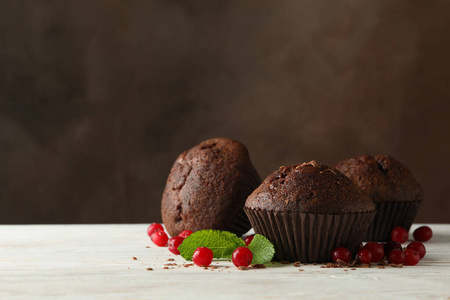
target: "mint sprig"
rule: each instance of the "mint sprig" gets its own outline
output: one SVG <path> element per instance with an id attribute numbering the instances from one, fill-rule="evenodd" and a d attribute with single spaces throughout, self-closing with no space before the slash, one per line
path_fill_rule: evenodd
<path id="1" fill-rule="evenodd" d="M 245 242 L 234 234 L 226 231 L 212 230 L 200 230 L 189 235 L 182 243 L 178 248 L 182 257 L 187 260 L 192 260 L 193 254 L 198 247 L 206 247 L 212 250 L 215 258 L 219 259 L 222 258 L 226 258 L 231 259 L 232 254 L 234 250 L 238 247 L 245 246 Z"/>
<path id="2" fill-rule="evenodd" d="M 253 253 L 253 257 L 252 264 L 264 264 L 269 262 L 272 260 L 275 253 L 275 250 L 273 245 L 268 239 L 263 236 L 259 234 L 255 234 L 252 241 L 251 242 L 248 247 L 252 252 Z"/>
<path id="3" fill-rule="evenodd" d="M 245 242 L 234 234 L 230 232 L 217 230 L 200 230 L 189 235 L 178 248 L 181 256 L 187 260 L 192 260 L 193 254 L 198 247 L 207 247 L 213 251 L 214 258 L 219 259 L 231 259 L 233 253 L 236 248 L 245 246 Z M 264 264 L 270 262 L 273 258 L 275 251 L 273 244 L 266 238 L 260 234 L 256 234 L 248 247 L 252 251 L 253 255 L 252 264 Z"/>

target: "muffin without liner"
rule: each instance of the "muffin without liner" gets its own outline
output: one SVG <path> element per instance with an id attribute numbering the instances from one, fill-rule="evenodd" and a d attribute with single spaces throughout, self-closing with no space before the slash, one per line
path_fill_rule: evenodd
<path id="1" fill-rule="evenodd" d="M 338 171 L 315 162 L 316 161 L 280 168 L 266 178 L 263 182 L 247 199 L 245 206 L 245 210 L 256 233 L 260 233 L 266 237 L 274 244 L 276 251 L 275 255 L 277 260 L 283 260 L 321 263 L 331 261 L 331 255 L 333 250 L 338 247 L 347 247 L 354 255 L 359 247 L 375 214 L 375 207 L 370 198 L 349 179 Z"/>
<path id="2" fill-rule="evenodd" d="M 409 231 L 412 224 L 424 197 L 422 188 L 407 167 L 397 160 L 387 155 L 364 155 L 345 160 L 337 163 L 334 167 L 348 177 L 370 196 L 376 205 L 377 211 L 373 222 L 368 231 L 366 241 L 391 241 L 390 235 L 393 228 L 399 226 L 404 228 Z"/>
<path id="3" fill-rule="evenodd" d="M 168 232 L 172 236 L 178 235 L 183 230 L 195 231 L 205 229 L 213 229 L 226 230 L 241 235 L 252 227 L 243 209 L 247 196 L 261 183 L 261 179 L 252 164 L 247 149 L 239 142 L 226 138 L 217 138 L 205 141 L 187 151 L 183 152 L 176 160 L 170 172 L 162 198 L 162 218 Z"/>

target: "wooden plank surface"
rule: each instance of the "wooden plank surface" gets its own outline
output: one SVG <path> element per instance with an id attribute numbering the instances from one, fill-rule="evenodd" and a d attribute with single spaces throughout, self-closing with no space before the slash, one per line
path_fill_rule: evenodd
<path id="1" fill-rule="evenodd" d="M 297 299 L 301 296 L 307 299 L 337 299 L 341 297 L 359 299 L 383 299 L 387 297 L 394 299 L 450 299 L 450 225 L 430 225 L 434 232 L 433 239 L 426 244 L 427 254 L 418 266 L 410 267 L 378 269 L 326 269 L 311 265 L 296 267 L 289 265 L 277 265 L 264 269 L 239 271 L 228 260 L 214 263 L 219 269 L 207 270 L 195 266 L 186 268 L 176 266 L 172 269 L 162 269 L 171 257 L 179 265 L 185 262 L 181 257 L 171 254 L 167 249 L 154 246 L 146 235 L 147 224 L 102 225 L 0 225 L 0 299 L 37 299 L 46 298 L 69 299 L 247 299 Z"/>

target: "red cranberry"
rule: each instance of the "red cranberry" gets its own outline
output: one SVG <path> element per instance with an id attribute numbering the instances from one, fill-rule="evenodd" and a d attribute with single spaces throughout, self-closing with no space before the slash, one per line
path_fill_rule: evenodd
<path id="1" fill-rule="evenodd" d="M 182 237 L 183 239 L 192 234 L 193 232 L 189 230 L 183 230 L 178 236 L 178 237 Z"/>
<path id="2" fill-rule="evenodd" d="M 155 231 L 160 230 L 164 231 L 164 229 L 162 225 L 158 223 L 153 223 L 148 227 L 147 232 L 148 236 L 151 237 L 151 236 Z"/>
<path id="3" fill-rule="evenodd" d="M 357 259 L 359 263 L 368 264 L 369 264 L 373 261 L 373 257 L 372 252 L 368 249 L 362 248 L 364 249 L 359 250 L 359 251 L 357 254 Z"/>
<path id="4" fill-rule="evenodd" d="M 164 231 L 160 230 L 156 230 L 151 236 L 151 239 L 155 245 L 159 246 L 161 247 L 166 245 L 168 240 L 168 236 L 167 235 Z"/>
<path id="5" fill-rule="evenodd" d="M 426 252 L 426 248 L 425 247 L 421 242 L 417 241 L 412 241 L 407 247 L 407 249 L 412 249 L 417 251 L 421 259 L 425 256 Z"/>
<path id="6" fill-rule="evenodd" d="M 253 255 L 251 251 L 251 250 L 246 247 L 239 247 L 233 252 L 232 256 L 232 260 L 233 264 L 237 267 L 243 266 L 246 267 L 250 265 L 253 259 Z"/>
<path id="7" fill-rule="evenodd" d="M 366 249 L 370 251 L 372 255 L 372 261 L 370 261 L 375 263 L 381 261 L 384 257 L 384 250 L 383 245 L 375 242 L 367 242 L 363 249 Z"/>
<path id="8" fill-rule="evenodd" d="M 198 247 L 193 254 L 193 261 L 197 266 L 204 267 L 208 267 L 211 263 L 213 259 L 213 254 L 212 250 L 206 247 Z"/>
<path id="9" fill-rule="evenodd" d="M 419 261 L 420 260 L 420 256 L 418 252 L 416 250 L 412 249 L 407 249 L 404 251 L 405 257 L 405 265 L 412 266 L 416 265 Z"/>
<path id="10" fill-rule="evenodd" d="M 394 250 L 402 250 L 402 247 L 400 243 L 394 241 L 390 241 L 385 243 L 384 248 L 385 255 L 388 259 L 390 253 Z"/>
<path id="11" fill-rule="evenodd" d="M 339 261 L 337 260 L 341 260 L 346 263 L 347 263 L 350 261 L 351 257 L 351 253 L 347 248 L 343 247 L 339 247 L 332 251 L 332 257 L 333 261 L 337 263 Z"/>
<path id="12" fill-rule="evenodd" d="M 422 242 L 426 242 L 431 239 L 431 238 L 433 234 L 431 228 L 427 226 L 421 226 L 414 231 L 413 236 L 416 241 Z"/>
<path id="13" fill-rule="evenodd" d="M 408 239 L 408 233 L 405 228 L 400 227 L 396 227 L 392 230 L 391 235 L 391 239 L 401 244 L 407 241 Z"/>
<path id="14" fill-rule="evenodd" d="M 405 253 L 401 250 L 395 249 L 390 253 L 388 258 L 388 262 L 394 264 L 403 264 L 405 261 Z"/>
<path id="15" fill-rule="evenodd" d="M 254 235 L 249 235 L 251 236 L 247 236 L 244 240 L 246 246 L 248 246 L 250 244 L 254 237 Z"/>
<path id="16" fill-rule="evenodd" d="M 179 255 L 180 253 L 178 250 L 178 246 L 183 242 L 184 238 L 177 236 L 171 238 L 168 243 L 168 250 L 174 254 Z"/>

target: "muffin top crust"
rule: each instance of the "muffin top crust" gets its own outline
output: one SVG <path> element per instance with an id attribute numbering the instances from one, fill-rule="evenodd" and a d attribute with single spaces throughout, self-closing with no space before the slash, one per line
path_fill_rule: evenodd
<path id="1" fill-rule="evenodd" d="M 258 188 L 247 198 L 245 207 L 251 209 L 257 209 L 279 212 L 296 212 L 326 214 L 334 214 L 368 212 L 374 211 L 375 207 L 371 199 L 357 186 L 348 178 L 337 170 L 321 164 L 314 161 L 310 161 L 312 162 L 288 166 L 283 166 L 268 176 Z"/>
<path id="2" fill-rule="evenodd" d="M 403 164 L 391 156 L 385 155 L 365 155 L 348 159 L 337 163 L 334 167 L 348 177 L 370 196 L 374 202 L 383 202 L 396 201 L 401 202 L 423 200 L 424 197 L 423 190 L 409 169 Z"/>

